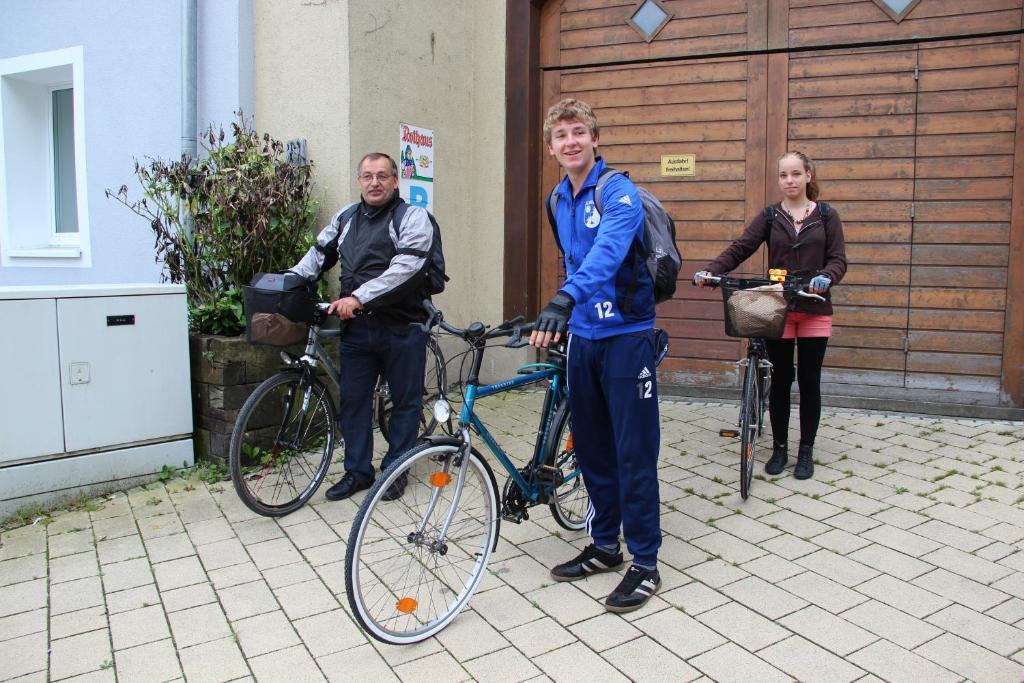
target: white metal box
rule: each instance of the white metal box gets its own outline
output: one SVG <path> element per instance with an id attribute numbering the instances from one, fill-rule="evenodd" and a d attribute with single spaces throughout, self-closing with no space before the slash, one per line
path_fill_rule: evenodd
<path id="1" fill-rule="evenodd" d="M 0 314 L 6 322 L 0 345 L 0 513 L 83 489 L 154 474 L 165 465 L 192 464 L 192 423 L 187 321 L 184 287 L 177 285 L 121 285 L 115 286 L 27 287 L 0 288 Z"/>

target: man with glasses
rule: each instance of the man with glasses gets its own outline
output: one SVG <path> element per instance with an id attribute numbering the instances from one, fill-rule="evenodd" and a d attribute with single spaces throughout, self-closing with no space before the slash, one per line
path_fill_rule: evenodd
<path id="1" fill-rule="evenodd" d="M 341 500 L 370 487 L 376 478 L 372 465 L 372 400 L 378 376 L 383 375 L 388 382 L 393 408 L 390 424 L 389 447 L 380 467 L 383 472 L 395 458 L 414 446 L 421 418 L 427 333 L 411 323 L 424 323 L 427 317 L 423 307 L 420 275 L 435 237 L 429 214 L 424 208 L 405 204 L 398 192 L 398 170 L 394 159 L 383 153 L 369 153 L 360 162 L 356 170 L 361 192 L 360 201 L 344 207 L 318 235 L 316 243 L 292 271 L 313 278 L 340 262 L 340 298 L 331 303 L 329 311 L 345 321 L 340 343 L 340 424 L 345 443 L 344 477 L 325 492 L 328 500 Z M 396 480 L 384 494 L 384 500 L 396 500 L 405 490 L 406 478 Z"/>

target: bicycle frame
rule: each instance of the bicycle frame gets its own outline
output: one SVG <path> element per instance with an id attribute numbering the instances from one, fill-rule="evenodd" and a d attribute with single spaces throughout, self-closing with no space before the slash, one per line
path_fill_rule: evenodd
<path id="1" fill-rule="evenodd" d="M 486 385 L 471 383 L 465 389 L 465 399 L 460 414 L 460 428 L 464 433 L 463 441 L 470 442 L 467 426 L 471 426 L 480 436 L 490 451 L 531 502 L 537 502 L 542 492 L 540 487 L 527 482 L 506 452 L 501 447 L 474 411 L 475 400 L 550 379 L 542 410 L 531 464 L 539 463 L 548 446 L 549 426 L 554 416 L 554 409 L 567 394 L 564 385 L 564 369 L 548 363 L 529 364 L 521 369 L 538 368 L 525 375 Z"/>
<path id="2" fill-rule="evenodd" d="M 549 387 L 546 392 L 533 456 L 530 461 L 531 466 L 538 463 L 546 450 L 550 433 L 549 427 L 554 415 L 555 406 L 565 397 L 566 391 L 563 384 L 564 368 L 550 363 L 534 363 L 520 369 L 541 368 L 521 376 L 486 385 L 480 385 L 476 380 L 483 350 L 483 346 L 473 350 L 476 355 L 473 375 L 466 387 L 459 423 L 462 447 L 466 453 L 472 448 L 471 428 L 476 430 L 491 452 L 531 503 L 537 503 L 542 491 L 539 485 L 531 485 L 525 478 L 474 411 L 476 400 L 550 379 Z M 443 544 L 450 524 L 459 506 L 464 485 L 468 459 L 462 459 L 449 510 L 439 532 L 439 543 Z M 434 491 L 418 533 L 422 535 L 426 524 L 436 505 L 439 492 Z M 565 481 L 571 481 L 575 474 Z"/>
<path id="3" fill-rule="evenodd" d="M 340 389 L 340 370 L 320 343 L 320 337 L 340 337 L 341 329 L 322 330 L 320 324 L 313 324 L 310 328 L 305 349 L 302 356 L 298 360 L 308 367 L 315 368 L 322 362 L 326 367 L 326 374 L 336 387 Z"/>

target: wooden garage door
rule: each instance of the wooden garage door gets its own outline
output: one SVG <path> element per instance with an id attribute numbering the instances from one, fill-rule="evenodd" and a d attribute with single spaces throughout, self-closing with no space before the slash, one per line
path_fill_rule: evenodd
<path id="1" fill-rule="evenodd" d="M 1020 35 L 941 42 L 912 42 L 918 38 L 1004 30 L 1020 26 L 1020 0 L 986 0 L 963 7 L 953 2 L 922 1 L 904 22 L 895 23 L 868 0 L 663 0 L 674 15 L 654 41 L 645 44 L 623 20 L 639 4 L 633 0 L 562 0 L 544 5 L 541 30 L 542 103 L 546 106 L 562 97 L 580 97 L 593 105 L 601 122 L 601 153 L 661 198 L 676 221 L 684 266 L 676 298 L 659 306 L 659 323 L 670 331 L 674 343 L 660 373 L 667 385 L 737 388 L 735 363 L 743 344 L 723 336 L 719 295 L 688 287 L 689 276 L 723 249 L 766 202 L 778 200 L 775 159 L 785 148 L 802 150 L 818 161 L 824 199 L 834 205 L 844 220 L 851 269 L 835 292 L 836 324 L 823 378 L 825 394 L 1005 406 L 1007 392 L 1016 397 L 1013 338 L 1021 331 L 1006 314 L 1015 275 L 1010 272 L 1012 195 L 1020 55 Z M 560 284 L 558 255 L 543 217 L 541 293 L 545 297 Z M 665 154 L 696 154 L 697 176 L 690 178 L 662 178 L 657 164 Z M 905 44 L 825 50 L 826 44 L 905 39 Z M 540 186 L 544 197 L 560 176 L 546 153 Z M 742 267 L 747 272 L 764 270 L 763 252 Z M 791 52 L 761 52 L 766 48 L 796 48 Z"/>

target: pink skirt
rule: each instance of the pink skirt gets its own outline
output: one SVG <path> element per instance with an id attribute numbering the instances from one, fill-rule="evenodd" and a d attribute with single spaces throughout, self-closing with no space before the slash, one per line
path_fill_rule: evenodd
<path id="1" fill-rule="evenodd" d="M 811 337 L 830 337 L 832 328 L 832 316 L 792 311 L 788 313 L 782 339 L 789 339 Z"/>

